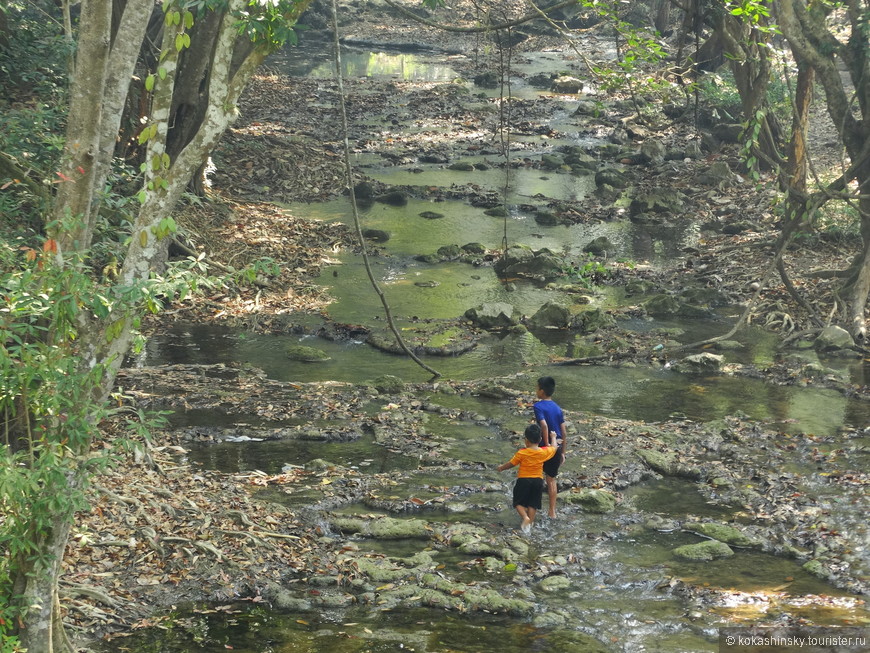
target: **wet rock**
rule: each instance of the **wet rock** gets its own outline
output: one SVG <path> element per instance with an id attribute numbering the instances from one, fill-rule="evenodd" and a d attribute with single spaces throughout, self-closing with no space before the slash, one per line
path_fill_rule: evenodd
<path id="1" fill-rule="evenodd" d="M 652 191 L 639 194 L 632 199 L 630 204 L 629 211 L 630 215 L 634 215 L 640 213 L 663 213 L 671 215 L 676 215 L 682 212 L 685 204 L 683 195 L 678 191 L 671 189 L 667 191 L 663 190 Z"/>
<path id="2" fill-rule="evenodd" d="M 606 328 L 616 323 L 614 317 L 601 308 L 594 308 L 579 311 L 573 318 L 572 327 L 582 333 L 592 333 L 601 329 Z"/>
<path id="3" fill-rule="evenodd" d="M 569 310 L 565 307 L 554 302 L 545 302 L 528 321 L 525 325 L 532 330 L 538 330 L 550 328 L 554 328 L 558 329 L 567 328 L 571 320 L 571 316 Z"/>
<path id="4" fill-rule="evenodd" d="M 569 94 L 575 94 L 580 92 L 583 88 L 583 82 L 575 77 L 562 75 L 556 78 L 552 81 L 551 90 L 556 93 Z"/>
<path id="5" fill-rule="evenodd" d="M 486 248 L 483 244 L 476 242 L 472 243 L 468 243 L 462 246 L 461 250 L 466 253 L 476 255 L 481 255 L 486 253 Z"/>
<path id="6" fill-rule="evenodd" d="M 542 167 L 551 170 L 555 170 L 561 168 L 565 163 L 563 159 L 559 156 L 550 154 L 544 154 L 541 159 L 542 163 Z"/>
<path id="7" fill-rule="evenodd" d="M 396 190 L 394 190 L 378 196 L 373 199 L 378 202 L 387 204 L 393 206 L 405 206 L 408 202 L 408 197 L 406 193 Z"/>
<path id="8" fill-rule="evenodd" d="M 367 228 L 362 230 L 363 237 L 369 240 L 382 243 L 389 241 L 391 236 L 388 231 L 377 229 Z"/>
<path id="9" fill-rule="evenodd" d="M 583 247 L 583 251 L 598 256 L 603 256 L 610 252 L 614 251 L 615 247 L 611 241 L 605 236 L 601 236 L 592 240 Z"/>
<path id="10" fill-rule="evenodd" d="M 381 393 L 390 394 L 397 394 L 404 391 L 404 382 L 400 378 L 393 375 L 386 374 L 377 377 L 369 381 L 368 383 Z"/>
<path id="11" fill-rule="evenodd" d="M 688 478 L 696 480 L 701 478 L 702 474 L 701 470 L 690 465 L 683 464 L 675 454 L 666 453 L 651 449 L 637 449 L 636 453 L 651 469 L 663 475 L 668 476 Z"/>
<path id="12" fill-rule="evenodd" d="M 494 265 L 495 272 L 503 278 L 516 276 L 527 277 L 544 280 L 555 278 L 562 274 L 563 260 L 548 249 L 535 251 L 528 247 L 520 245 L 511 247 Z"/>
<path id="13" fill-rule="evenodd" d="M 507 210 L 501 206 L 493 207 L 485 210 L 484 214 L 492 217 L 496 217 L 503 218 L 508 216 Z"/>
<path id="14" fill-rule="evenodd" d="M 431 219 L 429 220 L 440 219 L 446 216 L 442 213 L 431 211 L 424 211 L 418 214 L 425 219 Z"/>
<path id="15" fill-rule="evenodd" d="M 608 167 L 598 171 L 595 175 L 595 181 L 597 186 L 609 186 L 618 189 L 623 189 L 628 187 L 629 183 L 629 179 L 625 173 L 615 168 Z"/>
<path id="16" fill-rule="evenodd" d="M 832 572 L 827 568 L 823 562 L 817 559 L 813 559 L 802 565 L 802 568 L 810 574 L 818 578 L 825 580 L 830 580 L 832 576 Z"/>
<path id="17" fill-rule="evenodd" d="M 478 327 L 487 330 L 496 330 L 508 328 L 518 324 L 518 320 L 514 318 L 515 308 L 510 304 L 499 302 L 492 302 L 483 304 L 477 307 L 469 309 L 464 313 L 465 317 Z"/>
<path id="18" fill-rule="evenodd" d="M 709 541 L 681 546 L 673 550 L 673 554 L 677 557 L 684 560 L 697 562 L 704 561 L 710 561 L 715 559 L 733 556 L 734 554 L 733 550 L 726 544 L 717 540 L 709 540 Z"/>
<path id="19" fill-rule="evenodd" d="M 721 370 L 724 364 L 724 357 L 721 355 L 704 352 L 706 353 L 690 355 L 678 361 L 673 365 L 673 369 L 685 373 L 706 373 L 717 372 Z"/>
<path id="20" fill-rule="evenodd" d="M 815 346 L 817 350 L 826 352 L 832 350 L 853 348 L 855 344 L 853 339 L 849 332 L 841 327 L 835 325 L 831 325 L 824 328 L 818 335 L 815 342 Z"/>
<path id="21" fill-rule="evenodd" d="M 319 362 L 332 360 L 325 352 L 315 348 L 299 345 L 288 347 L 286 351 L 288 358 L 291 360 L 303 362 Z"/>
<path id="22" fill-rule="evenodd" d="M 757 542 L 740 531 L 736 528 L 725 524 L 713 522 L 697 522 L 695 523 L 684 523 L 683 528 L 729 545 L 744 548 L 758 546 Z"/>
<path id="23" fill-rule="evenodd" d="M 657 294 L 642 303 L 649 316 L 662 317 L 675 315 L 679 312 L 680 306 L 680 302 L 674 297 L 664 294 Z"/>
<path id="24" fill-rule="evenodd" d="M 578 116 L 597 117 L 604 113 L 604 110 L 602 106 L 594 102 L 586 100 L 580 102 L 575 110 L 573 115 Z"/>
<path id="25" fill-rule="evenodd" d="M 328 461 L 318 458 L 307 462 L 304 466 L 304 470 L 319 472 L 326 471 L 332 469 L 337 469 L 342 467 Z"/>
<path id="26" fill-rule="evenodd" d="M 495 381 L 484 381 L 475 387 L 474 392 L 480 396 L 496 399 L 509 399 L 516 396 L 516 392 Z"/>
<path id="27" fill-rule="evenodd" d="M 456 171 L 464 171 L 468 172 L 476 170 L 474 164 L 467 162 L 459 161 L 461 162 L 456 162 L 449 165 L 448 169 Z"/>
<path id="28" fill-rule="evenodd" d="M 357 199 L 368 200 L 373 199 L 375 193 L 373 185 L 369 182 L 361 181 L 354 186 L 354 194 Z"/>
<path id="29" fill-rule="evenodd" d="M 666 519 L 659 515 L 651 515 L 644 523 L 644 527 L 650 530 L 654 530 L 660 532 L 671 532 L 675 531 L 680 527 L 679 522 L 673 519 Z"/>
<path id="30" fill-rule="evenodd" d="M 539 582 L 538 586 L 542 591 L 550 593 L 555 592 L 562 591 L 570 587 L 570 580 L 567 576 L 561 575 L 554 575 L 546 578 Z"/>
<path id="31" fill-rule="evenodd" d="M 473 79 L 474 84 L 482 88 L 493 89 L 498 87 L 500 83 L 500 79 L 498 74 L 494 72 L 489 71 L 476 75 Z"/>
<path id="32" fill-rule="evenodd" d="M 567 491 L 559 494 L 557 498 L 567 504 L 574 505 L 579 505 L 587 512 L 598 514 L 605 514 L 615 510 L 616 504 L 616 497 L 610 493 L 603 490 L 585 488 L 578 491 Z"/>
<path id="33" fill-rule="evenodd" d="M 553 212 L 544 210 L 546 211 L 539 211 L 535 213 L 534 218 L 535 222 L 543 226 L 555 226 L 562 223 L 561 219 Z"/>
<path id="34" fill-rule="evenodd" d="M 437 256 L 442 260 L 448 261 L 457 259 L 460 255 L 461 251 L 459 246 L 454 244 L 455 245 L 446 245 L 439 248 L 436 252 Z"/>

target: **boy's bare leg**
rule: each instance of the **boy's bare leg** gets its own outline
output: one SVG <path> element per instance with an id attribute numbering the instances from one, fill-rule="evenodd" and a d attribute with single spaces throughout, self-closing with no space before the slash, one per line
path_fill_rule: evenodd
<path id="1" fill-rule="evenodd" d="M 548 475 L 545 476 L 548 496 L 548 500 L 549 508 L 548 515 L 551 519 L 556 517 L 556 513 L 555 509 L 556 505 L 557 485 L 555 478 Z"/>
<path id="2" fill-rule="evenodd" d="M 534 518 L 534 512 L 532 512 L 531 517 L 529 513 L 535 509 L 533 509 L 518 505 L 516 509 L 522 520 L 520 528 L 523 532 L 527 532 L 531 529 L 531 524 Z"/>

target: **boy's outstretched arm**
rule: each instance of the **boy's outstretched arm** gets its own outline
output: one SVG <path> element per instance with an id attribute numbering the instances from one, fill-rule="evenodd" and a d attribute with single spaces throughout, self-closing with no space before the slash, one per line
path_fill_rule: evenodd
<path id="1" fill-rule="evenodd" d="M 500 472 L 508 469 L 514 466 L 515 466 L 515 464 L 509 461 L 509 462 L 504 463 L 496 468 Z"/>

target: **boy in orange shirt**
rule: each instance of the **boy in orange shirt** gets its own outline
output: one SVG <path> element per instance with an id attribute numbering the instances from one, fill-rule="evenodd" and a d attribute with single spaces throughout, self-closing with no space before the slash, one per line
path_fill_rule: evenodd
<path id="1" fill-rule="evenodd" d="M 524 430 L 525 448 L 519 449 L 510 461 L 497 467 L 497 471 L 503 471 L 519 464 L 517 479 L 513 492 L 513 505 L 522 519 L 521 530 L 525 533 L 529 533 L 537 512 L 541 508 L 544 483 L 543 478 L 543 463 L 556 455 L 556 447 L 539 447 L 542 436 L 541 427 L 537 424 L 531 424 Z"/>

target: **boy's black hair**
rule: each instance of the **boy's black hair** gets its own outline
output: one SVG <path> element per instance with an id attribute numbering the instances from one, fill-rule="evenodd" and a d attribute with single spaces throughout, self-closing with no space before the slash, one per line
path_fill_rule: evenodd
<path id="1" fill-rule="evenodd" d="M 539 387 L 544 393 L 547 397 L 551 397 L 554 393 L 556 384 L 556 382 L 554 378 L 550 376 L 544 376 L 539 378 L 537 382 Z"/>
<path id="2" fill-rule="evenodd" d="M 537 424 L 531 424 L 525 429 L 524 436 L 530 443 L 534 444 L 538 444 L 542 438 L 542 434 L 540 426 Z"/>

